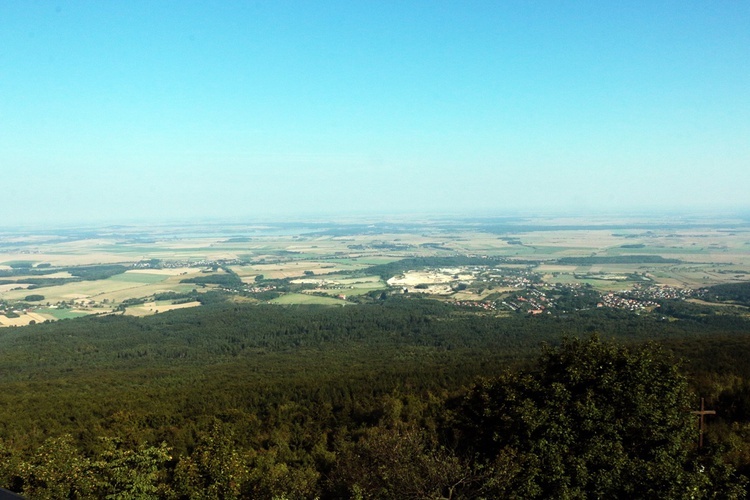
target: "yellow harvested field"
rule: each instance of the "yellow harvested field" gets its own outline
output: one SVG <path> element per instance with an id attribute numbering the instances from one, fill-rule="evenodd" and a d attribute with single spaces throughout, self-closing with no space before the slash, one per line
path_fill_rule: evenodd
<path id="1" fill-rule="evenodd" d="M 178 242 L 160 242 L 160 246 L 161 248 L 177 250 L 192 249 L 197 247 L 206 248 L 210 248 L 214 244 L 218 243 L 219 241 L 215 239 L 211 238 L 212 239 L 191 239 L 185 240 Z"/>
<path id="2" fill-rule="evenodd" d="M 16 281 L 21 282 L 28 279 L 59 279 L 70 278 L 74 276 L 66 271 L 56 272 L 56 273 L 33 276 L 35 275 L 25 275 L 13 276 L 12 278 L 8 278 Z"/>
<path id="3" fill-rule="evenodd" d="M 155 275 L 176 276 L 184 275 L 189 274 L 197 274 L 197 269 L 188 267 L 182 267 L 180 268 L 154 269 L 137 269 L 129 270 L 124 274 L 151 274 Z"/>
<path id="4" fill-rule="evenodd" d="M 613 236 L 612 231 L 606 230 L 564 230 L 560 231 L 544 231 L 524 233 L 515 235 L 526 245 L 543 247 L 547 246 L 558 247 L 587 248 L 604 248 L 617 245 L 623 241 L 622 237 Z"/>
<path id="5" fill-rule="evenodd" d="M 134 287 L 120 290 L 108 293 L 95 297 L 97 301 L 107 299 L 111 303 L 117 303 L 132 298 L 146 297 L 158 293 L 170 292 L 183 293 L 189 292 L 196 287 L 192 284 L 168 284 L 163 282 L 158 284 L 143 285 L 139 287 Z M 207 286 L 205 290 L 213 289 L 215 287 Z"/>
<path id="6" fill-rule="evenodd" d="M 15 290 L 26 289 L 32 285 L 26 284 L 19 284 L 11 283 L 13 284 L 8 284 L 0 285 L 0 294 L 11 291 Z"/>
<path id="7" fill-rule="evenodd" d="M 77 266 L 85 266 L 103 264 L 118 264 L 123 262 L 123 256 L 115 254 L 98 252 L 86 253 L 82 250 L 83 253 L 79 254 L 40 253 L 31 255 L 19 253 L 3 254 L 3 261 L 24 260 L 32 260 L 36 262 L 40 262 L 49 263 L 54 266 L 58 267 Z"/>
<path id="8" fill-rule="evenodd" d="M 187 275 L 165 275 L 165 280 L 155 283 L 132 281 L 122 281 L 116 276 L 111 279 L 92 281 L 83 281 L 48 287 L 39 288 L 35 292 L 45 296 L 45 302 L 55 303 L 64 301 L 89 299 L 98 302 L 105 300 L 112 302 L 120 302 L 129 298 L 145 297 L 157 293 L 170 291 L 181 292 L 187 292 L 195 288 L 195 284 L 180 284 L 181 280 L 191 276 Z M 11 291 L 3 292 L 0 298 L 7 300 L 21 300 L 28 294 L 28 290 L 13 290 Z M 201 271 L 193 269 L 192 275 L 199 275 Z M 132 272 L 132 275 L 147 274 L 139 272 Z"/>
<path id="9" fill-rule="evenodd" d="M 305 271 L 311 271 L 315 274 L 326 274 L 344 271 L 349 271 L 363 267 L 359 265 L 349 265 L 332 262 L 302 261 L 295 261 L 272 264 L 260 264 L 249 266 L 235 266 L 230 268 L 235 272 L 247 283 L 252 282 L 255 276 L 262 275 L 268 279 L 274 279 L 293 278 L 305 276 Z"/>
<path id="10" fill-rule="evenodd" d="M 101 280 L 99 281 L 86 281 L 69 283 L 62 285 L 40 288 L 37 292 L 45 296 L 45 300 L 50 302 L 67 301 L 71 299 L 78 299 L 91 298 L 106 294 L 111 292 L 129 288 L 137 288 L 137 284 L 134 283 L 116 282 L 108 280 Z M 9 300 L 21 300 L 29 293 L 24 290 L 22 291 L 13 291 L 3 294 L 2 298 Z"/>
<path id="11" fill-rule="evenodd" d="M 54 319 L 53 317 L 32 312 L 22 314 L 17 318 L 8 318 L 4 315 L 0 315 L 0 327 L 17 326 L 24 326 L 28 325 L 33 321 L 40 323 L 48 319 Z"/>
<path id="12" fill-rule="evenodd" d="M 126 315 L 135 316 L 146 316 L 178 309 L 190 308 L 199 306 L 202 304 L 197 301 L 177 304 L 158 304 L 154 302 L 149 302 L 138 306 L 128 307 L 125 313 Z"/>

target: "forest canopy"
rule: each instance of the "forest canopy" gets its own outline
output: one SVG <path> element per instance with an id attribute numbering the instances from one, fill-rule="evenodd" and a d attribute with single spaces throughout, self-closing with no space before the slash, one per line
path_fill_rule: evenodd
<path id="1" fill-rule="evenodd" d="M 696 498 L 708 497 L 709 489 L 739 495 L 750 460 L 740 452 L 748 417 L 742 410 L 750 392 L 727 382 L 750 378 L 741 360 L 750 345 L 747 320 L 690 308 L 674 310 L 681 318 L 674 321 L 611 310 L 595 310 L 558 317 L 500 317 L 465 312 L 438 301 L 394 297 L 356 307 L 281 307 L 216 301 L 203 307 L 138 318 L 114 316 L 63 321 L 0 331 L 0 450 L 4 457 L 0 486 L 32 496 L 97 497 L 136 491 L 153 498 L 187 498 L 209 490 L 209 497 L 369 498 L 486 497 L 511 496 L 511 490 L 528 497 L 603 495 L 635 491 L 636 477 L 650 488 L 692 488 Z M 689 412 L 698 402 L 689 385 L 705 394 L 709 405 L 723 405 L 702 450 L 697 450 L 695 423 Z M 535 362 L 541 342 L 549 345 Z M 670 352 L 686 362 L 677 366 Z M 590 336 L 599 331 L 606 343 Z M 711 473 L 696 474 L 700 466 Z"/>

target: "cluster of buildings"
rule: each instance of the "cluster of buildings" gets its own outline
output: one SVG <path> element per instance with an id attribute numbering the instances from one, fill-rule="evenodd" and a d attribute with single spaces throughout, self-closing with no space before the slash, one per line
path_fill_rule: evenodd
<path id="1" fill-rule="evenodd" d="M 541 314 L 550 307 L 554 307 L 554 303 L 548 298 L 544 292 L 534 288 L 528 288 L 526 295 L 518 295 L 515 297 L 515 301 L 511 300 L 502 303 L 512 310 L 521 310 L 530 314 L 535 315 Z"/>
<path id="2" fill-rule="evenodd" d="M 658 306 L 658 301 L 673 299 L 682 300 L 694 296 L 694 291 L 688 288 L 680 288 L 658 285 L 637 285 L 633 290 L 600 294 L 591 288 L 579 283 L 541 285 L 533 284 L 528 277 L 516 276 L 511 277 L 521 290 L 512 293 L 503 300 L 493 301 L 458 301 L 452 302 L 458 306 L 480 308 L 487 310 L 494 310 L 499 307 L 506 308 L 514 312 L 521 312 L 533 315 L 545 313 L 550 314 L 556 310 L 570 309 L 570 298 L 574 298 L 574 303 L 581 303 L 572 309 L 600 308 L 605 307 L 628 310 L 634 312 L 644 310 Z M 556 303 L 558 297 L 566 297 L 565 306 Z"/>
<path id="3" fill-rule="evenodd" d="M 684 299 L 692 297 L 695 293 L 693 289 L 687 288 L 677 288 L 666 285 L 646 285 L 636 284 L 633 289 L 626 293 L 630 297 L 651 300 Z"/>
<path id="4" fill-rule="evenodd" d="M 535 283 L 539 282 L 540 278 L 537 274 L 526 271 L 521 271 L 513 274 L 507 275 L 488 274 L 483 281 L 490 281 L 498 286 L 518 288 L 526 288 Z"/>
<path id="5" fill-rule="evenodd" d="M 458 306 L 495 310 L 502 307 L 514 312 L 520 312 L 532 315 L 551 314 L 555 311 L 579 310 L 597 307 L 606 307 L 634 311 L 639 311 L 658 306 L 658 300 L 675 299 L 684 299 L 693 295 L 693 290 L 654 285 L 639 285 L 631 291 L 600 294 L 589 286 L 579 283 L 542 285 L 535 283 L 533 276 L 510 276 L 507 280 L 515 284 L 519 291 L 510 293 L 503 300 L 491 301 L 473 301 L 465 300 L 452 302 Z"/>
<path id="6" fill-rule="evenodd" d="M 277 287 L 274 285 L 266 285 L 262 286 L 254 285 L 255 286 L 251 286 L 244 288 L 244 291 L 251 293 L 260 293 L 275 290 Z"/>
<path id="7" fill-rule="evenodd" d="M 658 305 L 657 302 L 649 300 L 640 300 L 632 298 L 628 298 L 613 294 L 614 293 L 609 293 L 602 295 L 601 300 L 597 305 L 597 307 L 606 307 L 622 309 L 633 311 L 639 311 L 650 307 L 654 307 Z"/>
<path id="8" fill-rule="evenodd" d="M 496 310 L 496 303 L 492 301 L 454 301 L 453 304 L 457 306 L 462 307 L 476 308 L 488 311 L 492 311 Z"/>
<path id="9" fill-rule="evenodd" d="M 695 292 L 689 288 L 678 288 L 665 285 L 645 284 L 636 284 L 632 290 L 623 291 L 617 294 L 613 293 L 603 294 L 601 300 L 596 307 L 610 307 L 636 311 L 658 306 L 658 300 L 683 300 L 694 296 Z"/>
<path id="10" fill-rule="evenodd" d="M 232 266 L 247 265 L 246 261 L 239 259 L 218 259 L 182 260 L 170 260 L 151 259 L 147 260 L 143 260 L 133 264 L 133 269 L 172 269 L 192 267 L 217 267 Z"/>

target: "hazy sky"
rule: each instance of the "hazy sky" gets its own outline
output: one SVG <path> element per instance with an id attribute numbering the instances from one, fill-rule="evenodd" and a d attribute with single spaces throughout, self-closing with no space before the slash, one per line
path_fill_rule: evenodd
<path id="1" fill-rule="evenodd" d="M 512 210 L 567 210 L 595 212 L 639 208 L 750 208 L 750 2 L 736 1 L 410 1 L 115 1 L 0 1 L 0 220 L 9 223 L 241 216 L 258 218 L 319 213 L 478 212 L 496 215 Z"/>

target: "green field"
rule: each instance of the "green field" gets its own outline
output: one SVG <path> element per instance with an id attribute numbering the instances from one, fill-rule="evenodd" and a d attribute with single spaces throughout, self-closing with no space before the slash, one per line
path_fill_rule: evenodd
<path id="1" fill-rule="evenodd" d="M 323 297 L 309 294 L 293 293 L 289 293 L 275 299 L 270 302 L 276 304 L 290 305 L 291 304 L 308 304 L 331 305 L 344 305 L 348 304 L 346 301 L 329 297 Z"/>
<path id="2" fill-rule="evenodd" d="M 50 315 L 59 320 L 77 318 L 89 315 L 91 313 L 82 312 L 69 309 L 47 308 L 42 308 L 37 311 L 38 313 L 46 315 Z"/>
<path id="3" fill-rule="evenodd" d="M 383 264 L 393 262 L 400 259 L 397 258 L 385 257 L 359 257 L 355 258 L 340 258 L 330 259 L 330 262 L 334 262 L 344 264 L 350 264 L 356 266 L 364 267 Z"/>
<path id="4" fill-rule="evenodd" d="M 170 275 L 132 272 L 128 272 L 107 278 L 112 281 L 132 283 L 150 284 L 162 282 L 168 279 Z"/>

